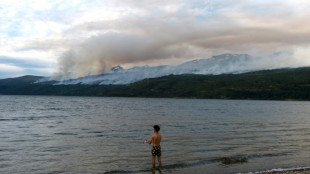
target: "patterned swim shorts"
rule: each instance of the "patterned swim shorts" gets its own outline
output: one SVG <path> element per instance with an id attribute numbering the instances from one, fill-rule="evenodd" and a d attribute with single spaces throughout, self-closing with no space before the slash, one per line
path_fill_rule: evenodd
<path id="1" fill-rule="evenodd" d="M 152 151 L 152 156 L 161 156 L 161 149 L 160 145 L 158 146 L 153 146 Z"/>

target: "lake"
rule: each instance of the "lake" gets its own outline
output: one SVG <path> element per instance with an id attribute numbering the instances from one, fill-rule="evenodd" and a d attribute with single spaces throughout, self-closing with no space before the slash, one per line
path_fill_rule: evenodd
<path id="1" fill-rule="evenodd" d="M 145 144 L 144 140 L 150 138 L 153 132 L 153 125 L 158 124 L 161 128 L 160 132 L 163 137 L 161 145 L 163 166 L 161 172 L 156 170 L 155 173 L 174 173 L 189 171 L 193 173 L 245 173 L 261 171 L 277 168 L 286 168 L 305 167 L 309 166 L 310 158 L 310 102 L 284 101 L 254 101 L 232 100 L 168 99 L 138 98 L 62 97 L 38 96 L 0 96 L 0 173 L 30 174 L 49 173 L 89 174 L 106 173 L 154 173 L 150 171 L 151 165 L 151 145 Z"/>

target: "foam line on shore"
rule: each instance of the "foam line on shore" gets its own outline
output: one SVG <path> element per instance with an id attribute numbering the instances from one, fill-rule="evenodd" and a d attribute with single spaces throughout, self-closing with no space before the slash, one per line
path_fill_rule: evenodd
<path id="1" fill-rule="evenodd" d="M 264 171 L 251 172 L 245 173 L 237 173 L 240 174 L 265 174 L 280 173 L 292 172 L 299 171 L 309 171 L 310 169 L 309 165 L 308 167 L 301 167 L 285 168 L 280 168 L 272 169 Z"/>

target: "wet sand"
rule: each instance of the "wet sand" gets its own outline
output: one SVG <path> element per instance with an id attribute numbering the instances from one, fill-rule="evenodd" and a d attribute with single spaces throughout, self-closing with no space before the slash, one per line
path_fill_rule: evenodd
<path id="1" fill-rule="evenodd" d="M 297 170 L 283 171 L 268 172 L 264 172 L 261 174 L 310 174 L 310 169 L 299 169 Z"/>
<path id="2" fill-rule="evenodd" d="M 275 169 L 268 171 L 251 172 L 239 173 L 235 173 L 238 174 L 310 174 L 310 169 L 308 168 L 304 169 L 283 169 L 279 170 Z M 202 170 L 198 168 L 192 168 L 190 169 L 185 169 L 177 171 L 170 172 L 168 173 L 177 174 L 184 174 L 188 173 L 195 174 L 199 174 L 203 172 L 201 171 L 204 171 L 204 173 L 232 173 L 228 170 L 219 172 L 213 171 L 209 171 Z M 168 172 L 164 172 L 162 173 L 166 173 Z M 162 174 L 161 172 L 160 174 Z"/>
<path id="3" fill-rule="evenodd" d="M 269 172 L 258 172 L 257 174 L 310 174 L 310 170 L 309 169 L 307 170 L 295 170 L 285 171 Z M 177 171 L 179 172 L 172 172 L 170 173 L 179 174 L 183 174 L 184 172 Z M 197 171 L 191 171 L 193 172 L 189 172 L 191 173 L 200 173 Z M 251 174 L 255 174 L 257 173 L 249 173 Z M 185 173 L 186 173 L 190 171 L 186 171 Z"/>

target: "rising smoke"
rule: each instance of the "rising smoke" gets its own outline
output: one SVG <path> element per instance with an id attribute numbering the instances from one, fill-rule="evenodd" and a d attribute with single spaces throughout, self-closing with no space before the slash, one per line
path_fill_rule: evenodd
<path id="1" fill-rule="evenodd" d="M 78 77 L 87 75 L 91 75 L 103 73 L 109 70 L 113 66 L 121 64 L 141 62 L 149 60 L 156 60 L 160 61 L 162 59 L 176 57 L 182 57 L 188 51 L 187 47 L 177 42 L 173 39 L 153 36 L 154 37 L 124 34 L 120 33 L 111 32 L 98 36 L 91 37 L 80 45 L 73 48 L 63 54 L 59 60 L 59 74 L 69 74 L 74 73 L 73 77 Z"/>
<path id="2" fill-rule="evenodd" d="M 61 56 L 59 60 L 59 69 L 57 76 L 61 75 L 63 79 L 74 78 L 90 75 L 100 74 L 109 71 L 113 66 L 127 64 L 133 64 L 143 62 L 150 60 L 162 61 L 171 58 L 186 58 L 191 59 L 208 58 L 220 51 L 230 51 L 233 53 L 239 50 L 242 51 L 244 50 L 234 45 L 223 44 L 222 48 L 217 49 L 215 52 L 211 42 L 205 41 L 206 47 L 197 46 L 197 41 L 200 36 L 198 35 L 191 35 L 175 36 L 171 33 L 170 37 L 164 35 L 150 36 L 125 34 L 121 33 L 110 32 L 102 35 L 92 37 L 79 45 L 72 48 Z M 289 67 L 310 66 L 309 48 L 293 48 L 290 54 L 263 54 L 250 64 L 246 63 L 247 67 L 239 67 L 240 69 L 250 68 L 254 69 L 272 69 L 284 67 Z M 213 44 L 217 46 L 219 41 L 215 41 Z M 255 45 L 259 48 L 262 45 Z M 245 50 L 252 50 L 245 47 Z M 238 67 L 234 67 L 237 71 Z M 228 39 L 226 40 L 232 42 L 232 41 Z"/>
<path id="3" fill-rule="evenodd" d="M 100 74 L 109 71 L 111 67 L 118 65 L 148 64 L 150 62 L 159 62 L 172 60 L 189 60 L 206 58 L 225 53 L 246 53 L 260 58 L 252 62 L 247 68 L 269 69 L 283 67 L 310 66 L 309 25 L 305 22 L 310 17 L 310 13 L 294 1 L 290 1 L 277 6 L 273 4 L 261 3 L 254 1 L 248 1 L 238 4 L 231 2 L 222 4 L 216 11 L 210 5 L 194 7 L 190 6 L 182 1 L 174 0 L 167 4 L 157 1 L 148 1 L 139 5 L 133 0 L 128 4 L 121 1 L 117 2 L 136 12 L 121 17 L 117 19 L 84 23 L 71 29 L 83 33 L 98 33 L 74 45 L 61 55 L 58 61 L 58 71 L 56 75 L 66 78 L 75 78 L 88 75 Z M 273 54 L 273 52 L 287 51 L 291 54 Z M 265 11 L 260 11 L 255 8 L 259 6 L 264 7 Z M 295 9 L 288 13 L 288 7 Z"/>

